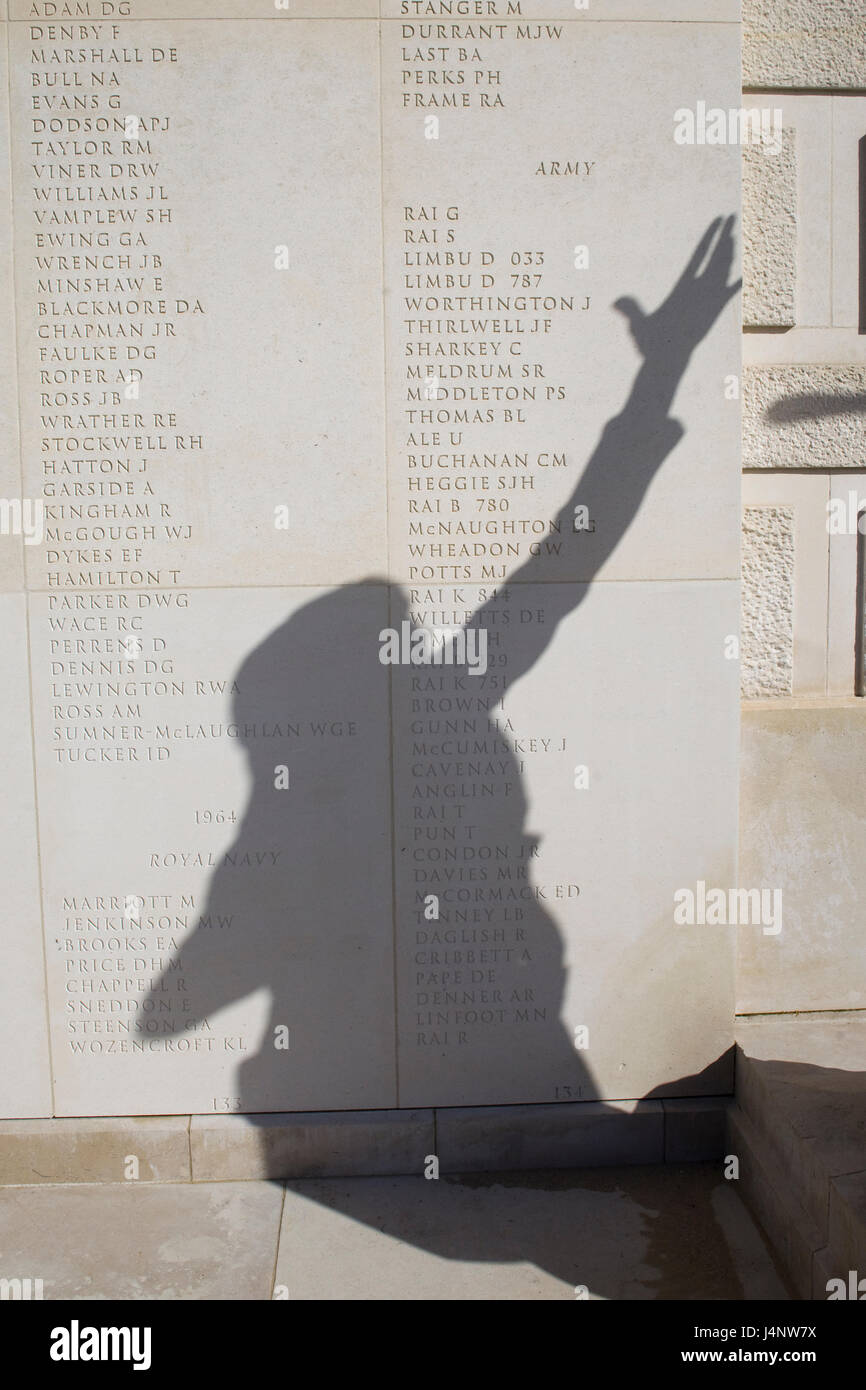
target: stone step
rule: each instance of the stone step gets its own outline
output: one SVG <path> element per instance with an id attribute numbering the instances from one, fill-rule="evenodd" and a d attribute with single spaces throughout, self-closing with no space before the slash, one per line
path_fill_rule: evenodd
<path id="1" fill-rule="evenodd" d="M 727 1155 L 737 1157 L 739 1166 L 737 1188 L 742 1199 L 761 1225 L 797 1297 L 807 1299 L 812 1298 L 814 1255 L 825 1246 L 824 1237 L 797 1199 L 780 1169 L 773 1151 L 764 1141 L 757 1127 L 739 1106 L 732 1106 L 727 1115 Z"/>
<path id="2" fill-rule="evenodd" d="M 173 1116 L 0 1120 L 0 1186 L 45 1183 L 88 1183 L 137 1181 L 161 1183 L 410 1175 L 424 1171 L 430 1157 L 435 1155 L 443 1173 L 691 1162 L 720 1158 L 723 1149 L 726 1096 L 708 1097 L 411 1110 Z"/>
<path id="3" fill-rule="evenodd" d="M 827 1298 L 827 1279 L 842 1278 L 848 1287 L 850 1271 L 866 1280 L 866 1014 L 859 1012 L 844 1014 L 770 1015 L 739 1019 L 737 1028 L 736 1105 L 729 1114 L 728 1133 L 729 1152 L 740 1155 L 743 1193 L 764 1226 L 796 1288 L 802 1298 Z"/>

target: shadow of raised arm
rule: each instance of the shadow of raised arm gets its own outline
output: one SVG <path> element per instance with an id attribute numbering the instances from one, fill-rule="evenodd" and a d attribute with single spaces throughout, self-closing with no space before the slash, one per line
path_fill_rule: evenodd
<path id="1" fill-rule="evenodd" d="M 614 305 L 628 320 L 632 338 L 644 359 L 622 411 L 609 421 L 572 494 L 556 517 L 562 535 L 571 533 L 576 508 L 583 505 L 589 518 L 603 519 L 604 529 L 597 537 L 593 571 L 578 582 L 587 587 L 629 527 L 657 470 L 685 433 L 682 426 L 668 412 L 692 354 L 741 285 L 740 280 L 727 284 L 734 257 L 733 216 L 712 221 L 666 300 L 649 315 L 630 297 L 619 298 Z M 509 657 L 509 680 L 518 679 L 532 666 L 551 639 L 559 621 L 577 606 L 587 590 L 572 583 L 547 583 L 544 624 L 531 624 L 520 650 Z M 533 555 L 508 578 L 507 584 L 527 584 L 544 581 L 545 560 Z M 498 605 L 495 595 L 477 610 L 469 625 L 480 628 L 487 626 L 486 615 Z"/>

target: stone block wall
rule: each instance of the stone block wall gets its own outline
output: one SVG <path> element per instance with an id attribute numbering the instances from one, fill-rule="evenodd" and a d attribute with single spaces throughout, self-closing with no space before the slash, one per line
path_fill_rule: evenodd
<path id="1" fill-rule="evenodd" d="M 745 0 L 743 10 L 743 107 L 781 111 L 782 138 L 778 147 L 744 146 L 743 582 L 742 693 L 745 700 L 793 696 L 837 699 L 855 695 L 857 596 L 857 515 L 866 502 L 866 292 L 864 266 L 866 187 L 866 0 Z"/>
<path id="2" fill-rule="evenodd" d="M 783 139 L 773 148 L 744 148 L 743 506 L 741 691 L 743 699 L 739 882 L 782 889 L 784 925 L 774 938 L 739 931 L 737 1007 L 741 1014 L 863 1010 L 862 867 L 864 860 L 863 776 L 866 771 L 866 700 L 857 700 L 857 629 L 865 621 L 858 589 L 858 518 L 866 502 L 866 3 L 862 0 L 743 0 L 743 106 L 780 111 Z"/>

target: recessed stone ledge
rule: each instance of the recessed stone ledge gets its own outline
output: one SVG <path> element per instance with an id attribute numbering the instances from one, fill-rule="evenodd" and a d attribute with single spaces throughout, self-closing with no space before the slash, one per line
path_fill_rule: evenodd
<path id="1" fill-rule="evenodd" d="M 27 1185 L 43 1183 L 112 1183 L 132 1181 L 163 1183 L 190 1181 L 189 1116 L 147 1117 L 56 1118 L 0 1121 L 0 1185 Z"/>
<path id="2" fill-rule="evenodd" d="M 720 1158 L 724 1153 L 727 1112 L 734 1099 L 721 1096 L 662 1100 L 665 1116 L 665 1162 L 709 1161 Z"/>
<path id="3" fill-rule="evenodd" d="M 664 1162 L 664 1110 L 661 1100 L 572 1103 L 561 1105 L 450 1108 L 437 1111 L 437 1150 L 441 1171 L 452 1173 L 484 1170 L 497 1171 Z"/>
<path id="4" fill-rule="evenodd" d="M 762 1226 L 799 1298 L 807 1300 L 812 1296 L 813 1255 L 825 1245 L 825 1239 L 802 1207 L 785 1174 L 781 1173 L 776 1159 L 762 1138 L 762 1134 L 737 1104 L 727 1111 L 726 1152 L 739 1160 L 738 1192 Z"/>
<path id="5" fill-rule="evenodd" d="M 433 1156 L 443 1173 L 697 1161 L 720 1157 L 729 1096 L 674 1099 L 408 1110 L 19 1120 L 0 1121 L 0 1186 L 44 1183 L 211 1182 L 422 1174 Z"/>
<path id="6" fill-rule="evenodd" d="M 426 1155 L 435 1153 L 433 1110 L 392 1110 L 283 1114 L 192 1116 L 190 1130 L 190 1143 L 193 1181 L 264 1180 L 361 1176 L 385 1176 L 423 1172 Z"/>
<path id="7" fill-rule="evenodd" d="M 802 1298 L 827 1298 L 827 1279 L 847 1276 L 848 1270 L 863 1270 L 866 1250 L 866 1157 L 863 1146 L 866 1098 L 862 1060 L 866 1041 L 866 1014 L 862 1011 L 826 1011 L 795 1015 L 763 1014 L 739 1018 L 737 1030 L 736 1103 L 729 1112 L 728 1151 L 740 1157 L 741 1193 L 757 1215 Z"/>

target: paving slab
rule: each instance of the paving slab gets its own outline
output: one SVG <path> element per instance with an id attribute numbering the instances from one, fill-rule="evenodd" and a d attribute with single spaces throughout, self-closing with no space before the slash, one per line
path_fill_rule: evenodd
<path id="1" fill-rule="evenodd" d="M 585 1295 L 589 1300 L 759 1299 L 788 1297 L 763 1238 L 731 1183 L 723 1182 L 719 1163 L 464 1175 L 457 1177 L 368 1177 L 270 1182 L 18 1186 L 0 1191 L 0 1279 L 42 1280 L 44 1300 L 476 1300 L 574 1300 Z"/>
<path id="2" fill-rule="evenodd" d="M 722 1179 L 720 1163 L 447 1176 L 434 1179 L 408 1177 L 298 1182 L 287 1185 L 276 1277 L 277 1293 L 292 1300 L 575 1300 L 583 1288 L 589 1300 L 728 1299 L 789 1297 L 762 1239 L 733 1186 Z"/>
<path id="3" fill-rule="evenodd" d="M 129 1184 L 77 1185 L 44 1185 L 0 1190 L 0 1277 L 42 1279 L 45 1300 L 246 1300 L 270 1298 L 282 1200 L 280 1187 L 267 1183 L 145 1185 Z"/>

